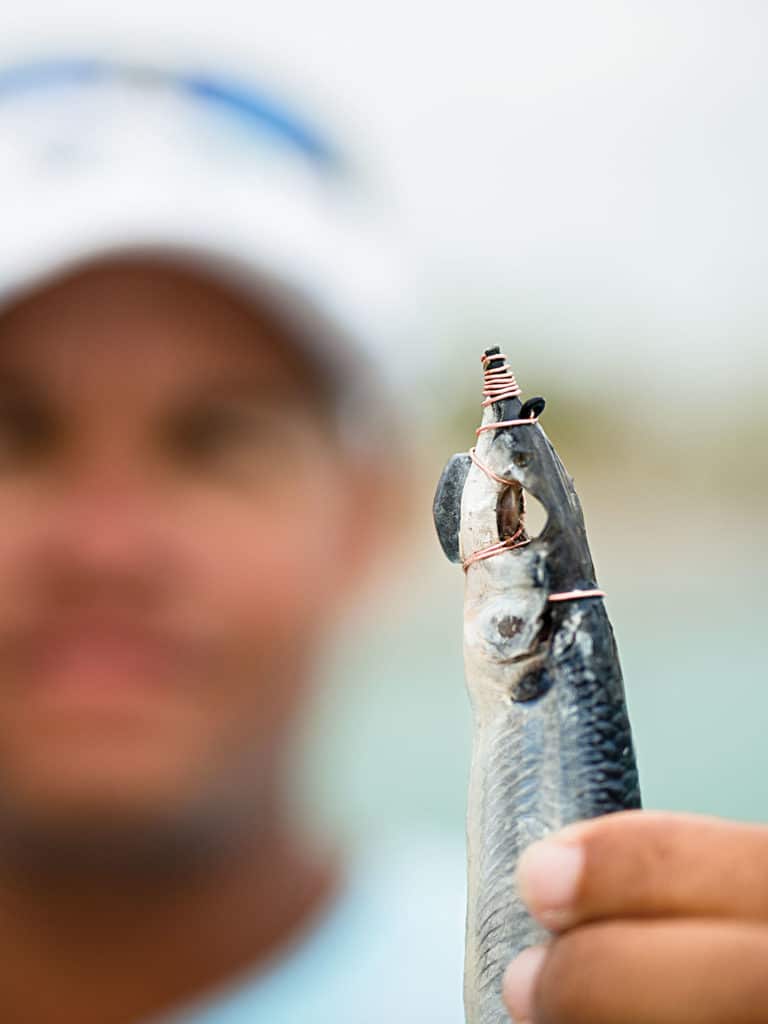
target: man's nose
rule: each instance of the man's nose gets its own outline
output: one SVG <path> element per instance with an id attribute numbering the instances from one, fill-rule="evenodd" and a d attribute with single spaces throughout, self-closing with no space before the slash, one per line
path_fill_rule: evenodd
<path id="1" fill-rule="evenodd" d="M 46 575 L 74 589 L 102 584 L 114 587 L 156 589 L 168 579 L 173 560 L 172 515 L 168 495 L 153 475 L 124 460 L 82 462 L 69 474 L 62 477 L 49 495 L 49 503 L 38 549 L 39 566 Z"/>

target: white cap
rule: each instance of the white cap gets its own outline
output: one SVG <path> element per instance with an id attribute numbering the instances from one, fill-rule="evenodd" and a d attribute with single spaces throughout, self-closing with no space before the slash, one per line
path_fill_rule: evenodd
<path id="1" fill-rule="evenodd" d="M 401 389 L 407 366 L 409 286 L 405 247 L 387 222 L 386 213 L 364 189 L 342 154 L 310 125 L 270 95 L 214 75 L 91 59 L 66 59 L 0 67 L 0 305 L 71 266 L 105 255 L 138 250 L 184 257 L 275 304 L 300 330 L 299 335 L 345 379 L 341 393 L 354 417 L 367 402 L 371 380 L 380 376 L 381 394 Z"/>

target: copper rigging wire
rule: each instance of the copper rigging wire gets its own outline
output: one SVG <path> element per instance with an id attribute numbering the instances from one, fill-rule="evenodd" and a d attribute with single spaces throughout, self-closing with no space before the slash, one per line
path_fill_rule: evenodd
<path id="1" fill-rule="evenodd" d="M 491 479 L 505 486 L 511 486 L 517 483 L 515 480 L 503 477 L 497 474 L 492 470 L 477 456 L 475 446 L 469 450 L 470 459 Z"/>
<path id="2" fill-rule="evenodd" d="M 483 408 L 508 398 L 519 397 L 522 393 L 503 352 L 491 355 L 483 354 L 481 360 L 484 369 Z M 476 551 L 463 560 L 462 565 L 465 572 L 475 563 L 529 544 L 532 538 L 517 540 L 524 533 L 525 495 L 523 491 L 522 499 L 523 503 L 518 527 L 512 536 Z M 596 588 L 587 590 L 573 590 L 548 595 L 548 602 L 557 602 L 605 596 L 605 592 Z M 512 486 L 519 481 L 501 476 L 492 470 L 477 456 L 475 446 L 469 452 L 472 462 L 492 480 L 504 486 Z M 476 431 L 477 436 L 484 431 L 514 426 L 533 425 L 538 422 L 538 416 L 532 414 L 530 418 L 499 421 L 479 426 Z M 488 362 L 500 359 L 504 361 L 500 367 L 489 368 Z"/>
<path id="3" fill-rule="evenodd" d="M 520 397 L 522 392 L 508 364 L 506 355 L 500 352 L 492 355 L 484 354 L 481 357 L 484 373 L 482 406 L 487 407 L 495 402 L 510 398 Z M 524 518 L 525 506 L 525 497 L 523 493 L 523 506 L 518 527 L 512 536 L 474 552 L 465 559 L 462 564 L 465 571 L 476 562 L 484 560 L 506 551 L 513 550 L 530 543 L 530 538 L 518 540 L 525 532 Z M 498 475 L 480 460 L 473 446 L 469 453 L 471 459 L 489 478 L 505 486 L 513 486 L 517 481 Z M 500 421 L 479 427 L 476 431 L 478 435 L 485 430 L 517 425 L 533 425 L 539 418 L 533 415 L 527 419 Z M 489 362 L 503 359 L 502 365 L 491 368 Z"/>
<path id="4" fill-rule="evenodd" d="M 514 375 L 507 361 L 507 356 L 500 352 L 492 355 L 482 354 L 481 361 L 484 370 L 483 393 L 484 400 L 481 406 L 486 407 L 496 402 L 509 398 L 519 397 L 522 393 Z M 499 359 L 503 360 L 502 365 L 490 368 L 489 364 Z"/>
<path id="5" fill-rule="evenodd" d="M 488 430 L 495 430 L 504 427 L 528 425 L 533 425 L 538 422 L 538 416 L 532 416 L 527 419 L 516 419 L 504 421 L 500 421 L 493 423 L 482 425 L 476 429 L 476 435 Z"/>
<path id="6" fill-rule="evenodd" d="M 515 544 L 516 539 L 524 532 L 524 526 L 520 525 L 512 536 L 492 545 L 474 552 L 463 561 L 462 566 L 465 571 L 476 562 L 490 558 L 504 551 L 512 550 L 530 543 L 530 539 L 526 539 Z"/>
<path id="7" fill-rule="evenodd" d="M 462 565 L 465 572 L 473 563 L 484 560 L 502 552 L 518 548 L 530 543 L 530 537 L 515 543 L 525 531 L 524 517 L 525 513 L 525 496 L 523 492 L 522 499 L 522 508 L 518 527 L 512 536 L 476 551 L 463 560 Z M 510 486 L 516 484 L 515 480 L 498 475 L 477 456 L 474 446 L 469 452 L 472 462 L 491 479 L 505 486 Z"/>

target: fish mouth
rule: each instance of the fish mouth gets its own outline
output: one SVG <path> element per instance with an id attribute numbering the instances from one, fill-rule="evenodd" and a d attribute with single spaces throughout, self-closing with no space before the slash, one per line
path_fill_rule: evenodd
<path id="1" fill-rule="evenodd" d="M 519 541 L 513 546 L 521 546 L 529 544 L 539 539 L 545 530 L 549 517 L 549 512 L 540 500 L 528 490 L 518 481 L 513 479 L 499 494 L 496 507 L 497 531 L 501 542 Z"/>
<path id="2" fill-rule="evenodd" d="M 500 541 L 510 541 L 518 538 L 526 542 L 529 540 L 526 529 L 525 520 L 525 500 L 524 491 L 520 483 L 513 481 L 500 491 L 496 507 L 497 529 Z"/>

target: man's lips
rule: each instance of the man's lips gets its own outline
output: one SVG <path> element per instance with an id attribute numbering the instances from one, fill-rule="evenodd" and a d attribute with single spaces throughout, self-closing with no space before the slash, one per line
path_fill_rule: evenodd
<path id="1" fill-rule="evenodd" d="M 148 630 L 109 626 L 86 626 L 43 630 L 27 635 L 21 648 L 19 688 L 30 697 L 43 696 L 65 699 L 118 699 L 131 693 L 147 696 L 152 692 L 159 696 L 177 683 L 185 665 L 189 666 L 189 653 L 176 641 Z"/>

